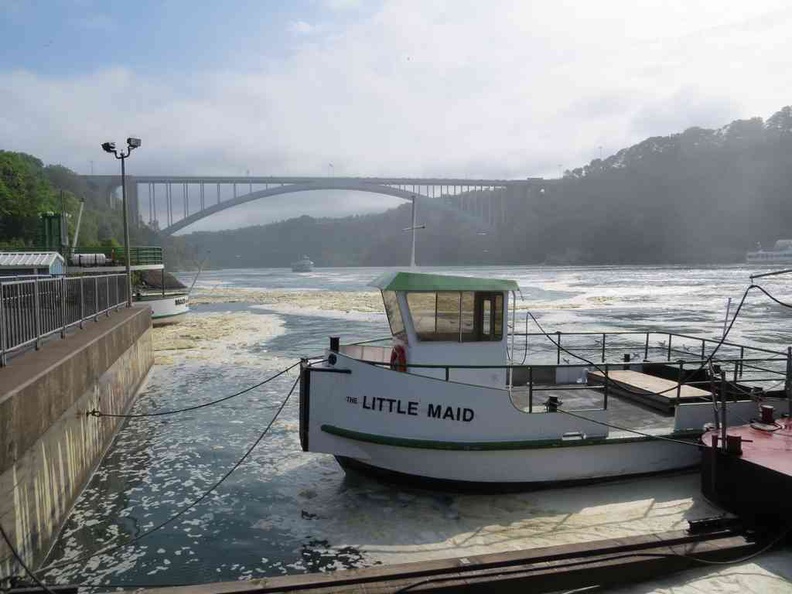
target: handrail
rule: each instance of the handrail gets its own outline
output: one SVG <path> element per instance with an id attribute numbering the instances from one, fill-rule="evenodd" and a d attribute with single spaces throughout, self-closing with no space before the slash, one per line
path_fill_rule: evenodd
<path id="1" fill-rule="evenodd" d="M 520 369 L 536 368 L 541 369 L 574 368 L 591 368 L 596 366 L 583 362 L 578 363 L 558 364 L 553 363 L 541 364 L 471 365 L 429 364 L 421 364 L 408 362 L 406 366 L 414 368 L 439 369 Z M 610 367 L 620 367 L 633 364 L 644 364 L 678 366 L 681 360 L 659 360 L 655 361 L 629 362 L 610 362 L 598 365 L 606 365 Z M 714 364 L 770 361 L 786 361 L 786 359 L 746 359 L 713 359 Z M 389 366 L 389 363 L 359 359 L 354 359 L 360 362 L 380 366 Z M 685 360 L 684 364 L 702 364 L 708 362 L 707 360 Z M 768 370 L 773 373 L 785 376 L 785 372 Z"/>
<path id="2" fill-rule="evenodd" d="M 587 331 L 565 332 L 554 331 L 549 335 L 554 336 L 560 333 L 565 336 L 612 336 L 629 335 L 636 336 L 640 335 L 677 337 L 700 342 L 716 344 L 738 348 L 743 348 L 768 353 L 786 356 L 786 352 L 782 351 L 777 351 L 760 347 L 739 344 L 728 341 L 721 342 L 721 340 L 666 331 L 654 330 L 620 330 L 618 331 Z M 544 337 L 548 335 L 541 332 L 512 332 L 515 336 L 538 337 Z"/>
<path id="3" fill-rule="evenodd" d="M 44 338 L 58 333 L 64 339 L 68 330 L 75 326 L 83 327 L 85 321 L 92 319 L 97 320 L 102 313 L 109 317 L 111 311 L 119 309 L 127 303 L 127 290 L 126 273 L 88 276 L 38 278 L 4 282 L 0 281 L 0 367 L 5 366 L 9 354 L 31 346 L 38 350 Z"/>

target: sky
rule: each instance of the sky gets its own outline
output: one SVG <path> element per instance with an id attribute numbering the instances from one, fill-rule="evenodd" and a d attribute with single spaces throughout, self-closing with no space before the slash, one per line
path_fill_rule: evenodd
<path id="1" fill-rule="evenodd" d="M 100 150 L 100 142 L 138 136 L 144 144 L 128 161 L 129 174 L 415 176 L 498 178 L 551 177 L 652 136 L 673 134 L 691 126 L 720 127 L 737 118 L 767 117 L 792 101 L 792 5 L 786 0 L 575 0 L 321 0 L 197 2 L 193 0 L 0 0 L 0 149 L 26 152 L 81 173 L 116 173 L 119 165 Z M 399 200 L 371 194 L 335 192 L 285 195 L 281 202 L 257 202 L 221 212 L 192 226 L 190 230 L 230 228 L 307 214 L 333 216 L 384 210 Z"/>

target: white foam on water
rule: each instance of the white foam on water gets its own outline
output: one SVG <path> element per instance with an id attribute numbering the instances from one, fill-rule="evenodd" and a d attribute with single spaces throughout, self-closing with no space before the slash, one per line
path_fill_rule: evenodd
<path id="1" fill-rule="evenodd" d="M 178 323 L 153 329 L 153 345 L 156 358 L 155 363 L 161 365 L 172 365 L 178 362 L 204 360 L 217 363 L 232 362 L 237 365 L 281 364 L 277 357 L 262 356 L 261 352 L 254 353 L 250 349 L 262 345 L 272 338 L 283 334 L 285 330 L 283 320 L 275 314 L 262 314 L 250 312 L 192 312 Z"/>

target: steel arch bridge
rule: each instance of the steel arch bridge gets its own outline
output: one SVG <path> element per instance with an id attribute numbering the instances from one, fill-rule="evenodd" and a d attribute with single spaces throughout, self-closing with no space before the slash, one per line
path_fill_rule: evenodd
<path id="1" fill-rule="evenodd" d="M 362 191 L 410 200 L 414 197 L 420 200 L 431 199 L 460 210 L 480 219 L 490 226 L 498 227 L 506 221 L 515 207 L 545 192 L 555 181 L 538 178 L 530 178 L 523 180 L 441 178 L 302 177 L 236 177 L 166 176 L 127 176 L 127 192 L 131 220 L 134 224 L 147 223 L 170 235 L 202 219 L 227 209 L 252 201 L 300 192 L 331 190 Z M 120 176 L 87 175 L 84 179 L 104 190 L 109 199 L 121 185 Z"/>

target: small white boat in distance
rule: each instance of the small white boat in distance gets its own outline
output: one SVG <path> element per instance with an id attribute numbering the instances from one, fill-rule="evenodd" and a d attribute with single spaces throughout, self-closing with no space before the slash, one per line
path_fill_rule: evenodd
<path id="1" fill-rule="evenodd" d="M 344 468 L 364 471 L 392 480 L 452 489 L 505 490 L 653 473 L 695 466 L 700 458 L 697 441 L 707 423 L 714 420 L 712 399 L 728 395 L 728 411 L 738 424 L 756 413 L 757 404 L 749 398 L 760 391 L 766 400 L 783 396 L 783 390 L 762 391 L 763 381 L 786 382 L 787 353 L 724 343 L 712 363 L 730 379 L 713 381 L 703 363 L 719 341 L 677 334 L 642 331 L 607 333 L 509 333 L 516 318 L 514 297 L 519 288 L 515 281 L 400 272 L 384 274 L 371 284 L 381 290 L 392 335 L 383 346 L 370 342 L 342 345 L 334 338 L 321 361 L 301 363 L 300 437 L 303 450 L 334 455 Z M 515 356 L 515 335 L 525 347 Z M 757 377 L 752 368 L 764 369 Z"/>
<path id="2" fill-rule="evenodd" d="M 776 241 L 773 249 L 765 251 L 759 245 L 757 251 L 747 253 L 746 258 L 746 263 L 751 264 L 788 264 L 792 263 L 792 239 L 781 239 Z"/>
<path id="3" fill-rule="evenodd" d="M 303 255 L 296 261 L 291 264 L 291 268 L 293 272 L 312 272 L 314 264 L 307 255 Z"/>

